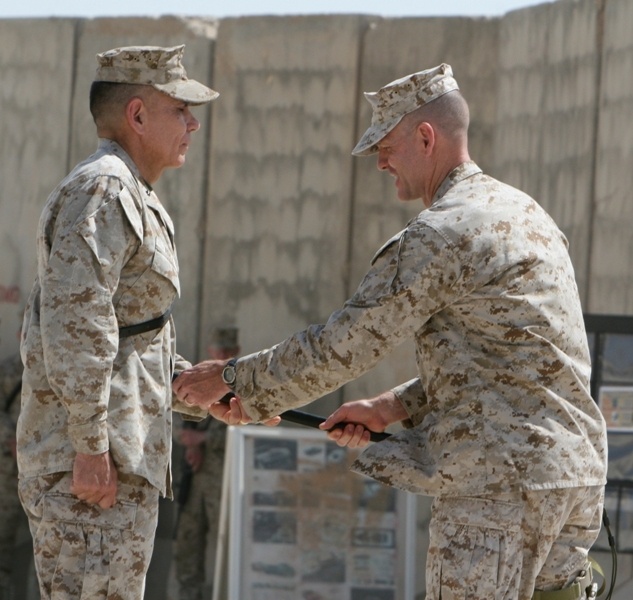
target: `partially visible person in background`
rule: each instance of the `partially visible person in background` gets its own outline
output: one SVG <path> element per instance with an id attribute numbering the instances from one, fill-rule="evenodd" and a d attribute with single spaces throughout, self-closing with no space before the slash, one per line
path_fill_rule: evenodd
<path id="1" fill-rule="evenodd" d="M 175 437 L 184 447 L 182 474 L 177 494 L 178 510 L 175 551 L 176 576 L 178 585 L 178 600 L 202 600 L 210 597 L 213 587 L 213 580 L 207 581 L 206 565 L 214 563 L 216 546 L 218 535 L 227 424 L 212 418 L 208 418 L 201 422 L 182 420 Z M 237 328 L 217 328 L 214 333 L 208 353 L 210 359 L 225 360 L 235 357 L 240 353 Z"/>
<path id="2" fill-rule="evenodd" d="M 1 453 L 0 466 L 0 600 L 11 600 L 15 599 L 14 580 L 14 570 L 17 535 L 21 524 L 26 523 L 26 517 L 20 505 L 18 494 L 18 474 L 16 458 L 16 425 L 19 412 L 23 368 L 19 352 L 0 362 L 0 449 Z"/>
<path id="3" fill-rule="evenodd" d="M 22 405 L 16 433 L 20 499 L 27 514 L 34 543 L 34 557 L 42 600 L 142 600 L 158 521 L 159 495 L 171 497 L 172 410 L 180 410 L 202 419 L 207 413 L 173 402 L 171 384 L 175 373 L 190 364 L 176 353 L 176 333 L 170 309 L 181 291 L 173 222 L 152 188 L 166 169 L 183 166 L 193 135 L 201 125 L 190 109 L 217 98 L 217 92 L 188 77 L 182 63 L 183 47 L 134 46 L 114 49 L 97 55 L 97 71 L 90 90 L 90 107 L 99 139 L 97 151 L 75 167 L 49 196 L 39 221 L 37 237 L 37 275 L 26 306 L 22 332 L 21 354 L 24 367 Z"/>

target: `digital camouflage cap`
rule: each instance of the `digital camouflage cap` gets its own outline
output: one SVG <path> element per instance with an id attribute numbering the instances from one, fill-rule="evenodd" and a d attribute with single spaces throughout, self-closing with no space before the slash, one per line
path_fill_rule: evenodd
<path id="1" fill-rule="evenodd" d="M 391 82 L 375 92 L 365 92 L 365 96 L 372 106 L 373 113 L 370 127 L 366 131 L 352 152 L 355 156 L 365 156 L 377 152 L 376 144 L 388 134 L 401 120 L 405 115 L 451 91 L 459 89 L 450 65 L 444 63 L 436 67 L 411 74 Z"/>
<path id="2" fill-rule="evenodd" d="M 185 45 L 170 47 L 146 46 L 132 46 L 112 49 L 97 55 L 98 65 L 94 81 L 147 85 L 151 86 L 173 98 L 180 100 L 192 105 L 204 104 L 218 97 L 220 93 L 194 80 L 188 78 L 182 61 Z"/>

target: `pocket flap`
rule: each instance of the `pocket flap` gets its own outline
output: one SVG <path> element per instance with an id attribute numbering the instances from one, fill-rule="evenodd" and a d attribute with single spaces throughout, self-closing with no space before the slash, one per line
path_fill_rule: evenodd
<path id="1" fill-rule="evenodd" d="M 87 524 L 102 528 L 111 528 L 123 530 L 133 530 L 137 507 L 135 503 L 127 501 L 117 501 L 113 507 L 104 509 L 96 505 L 90 505 L 74 496 L 67 494 L 51 493 L 44 496 L 43 520 L 50 520 Z"/>

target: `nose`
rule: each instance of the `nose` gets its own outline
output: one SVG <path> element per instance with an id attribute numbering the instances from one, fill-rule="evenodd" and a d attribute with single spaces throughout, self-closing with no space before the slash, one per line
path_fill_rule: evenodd
<path id="1" fill-rule="evenodd" d="M 386 170 L 388 167 L 388 161 L 386 157 L 386 153 L 380 150 L 378 150 L 377 158 L 377 162 L 376 165 L 378 170 L 383 171 L 381 170 Z"/>
<path id="2" fill-rule="evenodd" d="M 188 110 L 188 115 L 187 130 L 191 132 L 194 132 L 200 129 L 200 123 L 196 117 Z"/>

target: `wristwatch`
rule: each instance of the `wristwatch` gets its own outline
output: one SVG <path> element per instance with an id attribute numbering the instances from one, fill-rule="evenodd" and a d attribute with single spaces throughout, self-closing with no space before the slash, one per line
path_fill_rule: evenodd
<path id="1" fill-rule="evenodd" d="M 236 382 L 236 365 L 237 359 L 230 359 L 227 363 L 222 372 L 222 380 L 229 388 L 233 389 Z"/>

